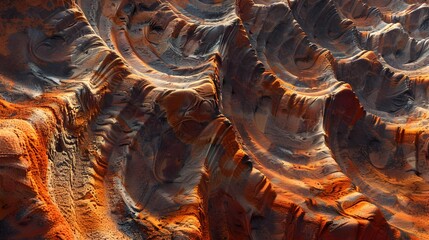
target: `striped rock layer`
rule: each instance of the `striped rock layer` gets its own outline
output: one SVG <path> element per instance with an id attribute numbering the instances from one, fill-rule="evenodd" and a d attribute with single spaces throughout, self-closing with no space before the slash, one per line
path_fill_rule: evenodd
<path id="1" fill-rule="evenodd" d="M 1 0 L 0 6 L 0 239 L 316 239 L 429 239 L 429 6 L 421 0 L 90 0 Z"/>

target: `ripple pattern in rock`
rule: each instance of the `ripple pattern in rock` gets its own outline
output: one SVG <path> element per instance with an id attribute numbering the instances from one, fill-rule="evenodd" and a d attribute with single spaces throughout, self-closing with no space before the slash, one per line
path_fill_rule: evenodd
<path id="1" fill-rule="evenodd" d="M 5 0 L 0 2 L 0 177 L 0 239 L 362 239 L 429 239 L 429 102 L 429 6 L 422 0 L 51 0 Z"/>

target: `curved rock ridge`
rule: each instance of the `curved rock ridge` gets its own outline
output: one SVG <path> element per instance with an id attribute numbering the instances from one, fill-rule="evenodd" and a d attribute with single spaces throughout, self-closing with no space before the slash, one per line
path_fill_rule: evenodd
<path id="1" fill-rule="evenodd" d="M 428 99 L 429 77 L 429 7 L 424 1 L 405 0 L 77 0 L 0 0 L 0 192 L 0 239 L 363 239 L 429 239 L 429 124 Z"/>

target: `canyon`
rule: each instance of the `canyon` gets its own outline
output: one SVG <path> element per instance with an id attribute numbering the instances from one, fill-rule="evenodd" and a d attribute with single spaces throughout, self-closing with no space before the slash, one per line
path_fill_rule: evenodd
<path id="1" fill-rule="evenodd" d="M 296 240 L 331 239 L 429 239 L 429 5 L 420 0 L 71 0 L 1 0 L 0 9 L 0 239 L 291 239 Z"/>

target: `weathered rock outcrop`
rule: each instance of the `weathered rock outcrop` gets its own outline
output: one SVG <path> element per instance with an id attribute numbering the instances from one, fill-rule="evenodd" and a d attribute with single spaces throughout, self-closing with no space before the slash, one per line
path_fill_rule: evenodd
<path id="1" fill-rule="evenodd" d="M 425 2 L 398 0 L 183 0 L 5 0 L 0 2 L 0 177 L 0 239 L 363 239 L 429 239 L 429 142 L 428 118 L 429 59 L 428 30 L 429 8 Z"/>

